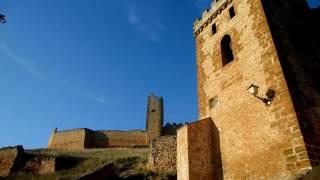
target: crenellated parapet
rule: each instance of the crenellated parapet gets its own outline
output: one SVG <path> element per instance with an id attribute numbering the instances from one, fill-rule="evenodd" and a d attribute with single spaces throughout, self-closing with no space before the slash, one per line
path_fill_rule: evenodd
<path id="1" fill-rule="evenodd" d="M 174 123 L 170 124 L 172 123 L 167 123 L 166 125 L 162 127 L 162 135 L 176 135 L 176 131 L 180 128 L 186 124 L 189 124 L 187 123 L 184 124 L 180 123 Z"/>
<path id="2" fill-rule="evenodd" d="M 221 14 L 222 11 L 227 8 L 227 6 L 233 2 L 233 0 L 215 0 L 211 3 L 211 7 L 210 9 L 206 9 L 202 14 L 202 17 L 195 20 L 193 27 L 193 31 L 194 37 L 197 37 L 203 30 L 205 28 L 215 19 L 216 19 L 219 14 Z"/>

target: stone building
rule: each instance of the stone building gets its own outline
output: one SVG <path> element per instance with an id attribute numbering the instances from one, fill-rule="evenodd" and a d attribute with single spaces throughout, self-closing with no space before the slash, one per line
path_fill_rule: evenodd
<path id="1" fill-rule="evenodd" d="M 146 131 L 140 130 L 125 131 L 113 130 L 101 130 L 95 131 L 85 128 L 76 129 L 60 131 L 54 130 L 51 134 L 48 144 L 48 148 L 59 149 L 75 150 L 91 148 L 121 147 L 129 147 L 144 146 L 148 146 L 152 140 L 161 136 L 168 135 L 172 135 L 172 132 L 176 132 L 176 129 L 181 126 L 163 126 L 163 115 L 164 111 L 163 104 L 163 98 L 150 95 L 148 98 L 147 106 L 146 125 Z"/>
<path id="2" fill-rule="evenodd" d="M 194 35 L 196 43 L 199 120 L 178 130 L 177 143 L 177 162 L 178 180 L 192 179 L 287 179 L 298 175 L 315 167 L 320 161 L 320 77 L 319 79 L 320 57 L 319 18 L 319 9 L 310 9 L 305 0 L 214 0 L 210 9 L 204 11 L 201 19 L 196 20 L 194 24 Z"/>
<path id="3" fill-rule="evenodd" d="M 161 97 L 159 98 L 152 95 L 148 96 L 147 116 L 146 123 L 146 132 L 148 136 L 147 141 L 149 142 L 156 138 L 161 136 L 163 123 L 163 117 L 164 113 L 163 106 L 163 98 Z"/>

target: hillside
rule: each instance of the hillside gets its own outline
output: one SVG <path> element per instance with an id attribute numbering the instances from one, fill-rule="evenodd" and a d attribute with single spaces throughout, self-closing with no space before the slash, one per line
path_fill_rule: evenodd
<path id="1" fill-rule="evenodd" d="M 5 179 L 47 179 L 45 180 L 54 179 L 97 179 L 97 176 L 91 176 L 98 173 L 99 179 L 176 179 L 175 177 L 165 172 L 157 173 L 147 170 L 146 165 L 149 153 L 149 148 L 109 148 L 107 149 L 97 149 L 78 151 L 61 151 L 44 149 L 34 150 L 26 150 L 24 153 L 31 157 L 51 158 L 60 159 L 56 163 L 56 170 L 54 174 L 37 175 L 32 172 L 32 163 L 26 168 L 24 167 Z M 101 178 L 101 173 L 107 173 L 108 178 Z M 37 166 L 37 163 L 33 163 L 33 166 Z"/>

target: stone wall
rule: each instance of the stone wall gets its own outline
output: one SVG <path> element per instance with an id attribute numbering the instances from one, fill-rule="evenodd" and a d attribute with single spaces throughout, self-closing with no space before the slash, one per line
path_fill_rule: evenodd
<path id="1" fill-rule="evenodd" d="M 164 136 L 153 139 L 150 145 L 151 150 L 148 161 L 148 166 L 151 170 L 155 171 L 166 172 L 176 173 L 176 166 L 177 146 L 177 141 L 176 136 Z"/>
<path id="2" fill-rule="evenodd" d="M 88 148 L 105 148 L 109 146 L 109 141 L 107 137 L 103 132 L 99 131 L 93 131 L 89 130 L 91 131 L 87 131 L 85 141 L 85 147 Z"/>
<path id="3" fill-rule="evenodd" d="M 119 147 L 125 147 L 146 146 L 155 138 L 159 137 L 163 135 L 176 135 L 176 129 L 182 125 L 180 124 L 174 124 L 163 127 L 163 98 L 150 95 L 148 98 L 148 103 L 146 123 L 146 131 L 135 130 L 129 131 L 107 130 L 95 131 L 88 129 L 77 129 L 61 131 L 57 131 L 57 128 L 52 132 L 48 142 L 48 148 L 58 149 L 73 150 L 79 150 L 87 148 L 96 148 Z"/>
<path id="4" fill-rule="evenodd" d="M 108 147 L 129 147 L 140 146 L 144 146 L 148 145 L 147 140 L 146 134 L 144 131 L 140 131 L 136 130 L 138 131 L 99 131 L 99 132 L 104 134 L 107 139 L 107 143 Z"/>
<path id="5" fill-rule="evenodd" d="M 73 129 L 75 130 L 57 131 L 53 131 L 49 139 L 48 148 L 56 149 L 73 150 L 79 150 L 87 148 L 96 148 L 119 147 L 128 147 L 145 146 L 149 145 L 148 139 L 148 135 L 145 131 L 137 130 L 128 131 L 108 130 L 95 131 L 88 129 Z M 163 127 L 163 135 L 176 135 L 176 130 L 183 125 L 181 124 L 174 124 Z"/>
<path id="6" fill-rule="evenodd" d="M 188 180 L 190 179 L 189 172 L 191 168 L 189 164 L 189 159 L 188 152 L 189 148 L 188 144 L 188 131 L 187 126 L 184 126 L 177 131 L 177 178 L 180 180 Z"/>
<path id="7" fill-rule="evenodd" d="M 207 118 L 187 125 L 182 128 L 178 131 L 177 138 L 177 150 L 178 154 L 177 159 L 178 165 L 177 170 L 178 178 L 179 180 L 198 179 L 208 179 L 221 180 L 223 179 L 222 164 L 220 148 L 220 142 L 219 133 L 211 118 Z"/>
<path id="8" fill-rule="evenodd" d="M 211 11 L 205 11 L 201 20 L 195 24 L 198 83 L 199 114 L 200 118 L 212 117 L 214 123 L 220 131 L 220 137 L 224 179 L 248 179 L 267 178 L 281 179 L 301 173 L 311 168 L 311 162 L 307 153 L 305 140 L 303 136 L 306 131 L 302 130 L 301 124 L 299 120 L 300 112 L 296 112 L 294 101 L 292 97 L 298 94 L 290 92 L 287 79 L 291 76 L 285 69 L 282 56 L 278 52 L 264 9 L 260 0 L 222 0 L 213 4 Z M 226 65 L 222 63 L 221 39 L 227 35 L 231 37 L 231 48 L 233 52 L 234 60 Z M 264 98 L 268 89 L 274 90 L 276 95 L 271 105 L 267 106 L 259 99 L 246 91 L 250 84 L 254 84 L 260 87 L 257 96 Z M 317 109 L 313 105 L 311 116 L 317 117 Z M 232 6 L 236 15 L 231 18 L 229 12 Z M 217 31 L 212 33 L 213 24 L 217 27 Z M 312 121 L 313 127 L 318 127 L 316 121 Z M 278 23 L 283 23 L 281 19 L 274 18 Z M 214 99 L 214 106 L 208 105 Z M 313 86 L 306 86 L 309 91 Z M 279 7 L 279 11 L 283 11 L 283 7 Z M 297 71 L 302 72 L 296 65 Z M 280 1 L 284 2 L 297 2 L 295 1 Z M 314 97 L 318 99 L 315 94 L 311 93 Z M 313 131 L 314 137 L 318 134 Z M 285 36 L 286 31 L 281 35 Z M 307 80 L 302 77 L 302 81 Z M 300 85 L 296 82 L 295 86 Z"/>
<path id="9" fill-rule="evenodd" d="M 22 146 L 17 146 L 15 147 L 9 147 L 0 149 L 0 177 L 3 177 L 8 176 L 8 175 L 16 170 L 22 165 L 23 161 L 23 155 L 24 151 Z"/>
<path id="10" fill-rule="evenodd" d="M 155 138 L 162 136 L 163 114 L 163 101 L 162 97 L 159 98 L 151 94 L 148 98 L 148 102 L 146 126 L 146 131 L 135 130 L 131 131 L 103 130 L 105 131 L 93 131 L 89 129 L 76 129 L 72 130 L 60 131 L 54 130 L 51 135 L 48 142 L 48 148 L 60 149 L 73 150 L 80 150 L 86 148 L 96 148 L 119 147 L 125 147 L 144 146 L 149 145 L 150 141 Z M 175 129 L 178 127 L 171 126 L 169 127 L 165 127 L 165 134 L 175 134 Z"/>
<path id="11" fill-rule="evenodd" d="M 56 169 L 56 158 L 52 157 L 38 156 L 33 156 L 35 155 L 25 153 L 23 147 L 21 146 L 15 146 L 17 147 L 12 147 L 4 148 L 0 149 L 0 177 L 5 177 L 14 173 L 21 172 L 26 173 L 45 174 L 54 173 Z"/>
<path id="12" fill-rule="evenodd" d="M 80 150 L 85 148 L 86 131 L 89 131 L 86 129 L 73 129 L 75 130 L 59 131 L 52 133 L 52 134 L 49 141 L 52 141 L 49 144 L 48 148 L 55 149 L 74 150 Z"/>
<path id="13" fill-rule="evenodd" d="M 135 131 L 93 131 L 89 129 L 74 129 L 76 130 L 58 131 L 52 134 L 48 144 L 49 144 L 48 148 L 56 149 L 73 150 L 81 150 L 87 148 L 97 148 L 118 147 L 125 147 L 144 146 L 148 145 L 147 141 L 146 132 L 137 130 Z"/>
<path id="14" fill-rule="evenodd" d="M 55 172 L 56 170 L 56 158 L 52 157 L 34 157 L 26 162 L 24 167 L 22 170 L 23 172 L 28 173 L 45 174 L 50 174 Z"/>

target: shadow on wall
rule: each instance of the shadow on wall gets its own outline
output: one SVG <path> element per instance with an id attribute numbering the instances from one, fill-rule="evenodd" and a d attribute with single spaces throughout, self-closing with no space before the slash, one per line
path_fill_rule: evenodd
<path id="1" fill-rule="evenodd" d="M 215 124 L 214 125 L 213 121 L 210 121 L 210 124 L 212 132 L 211 136 L 214 138 L 212 138 L 213 148 L 213 160 L 215 165 L 214 174 L 214 179 L 219 180 L 223 180 L 223 176 L 222 161 L 221 151 L 220 144 L 220 138 L 219 131 Z"/>
<path id="2" fill-rule="evenodd" d="M 65 156 L 61 156 L 63 157 L 57 157 L 56 160 L 56 168 L 57 172 L 59 170 L 67 170 L 73 168 L 81 162 L 85 160 L 85 158 L 82 158 L 70 156 L 71 157 Z"/>
<path id="3" fill-rule="evenodd" d="M 320 163 L 320 157 L 317 156 L 320 154 L 320 125 L 319 121 L 320 117 L 320 113 L 317 109 L 320 103 L 320 96 L 319 92 L 320 88 L 320 81 L 318 77 L 320 65 L 318 60 L 320 57 L 320 43 L 319 29 L 314 22 L 314 18 L 320 17 L 320 9 L 309 9 L 306 1 L 277 1 L 263 0 L 262 3 L 272 34 L 275 45 L 285 77 L 297 116 L 300 129 L 307 149 L 308 155 L 311 160 L 312 167 L 318 166 Z"/>
<path id="4" fill-rule="evenodd" d="M 85 147 L 88 148 L 104 148 L 109 147 L 110 143 L 109 144 L 109 139 L 104 133 L 97 131 L 89 131 L 86 137 L 85 143 Z"/>

